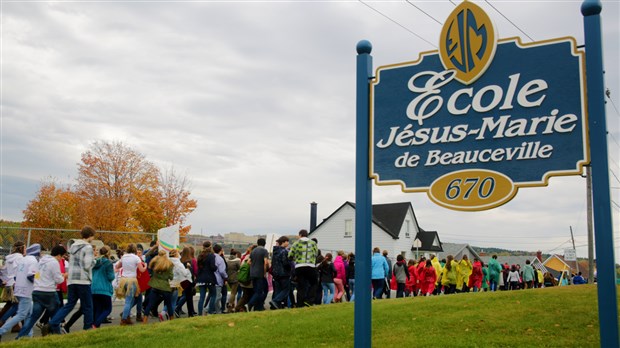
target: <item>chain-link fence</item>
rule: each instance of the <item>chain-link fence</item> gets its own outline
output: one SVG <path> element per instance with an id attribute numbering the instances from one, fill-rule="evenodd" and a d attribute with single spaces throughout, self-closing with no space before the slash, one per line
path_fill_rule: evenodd
<path id="1" fill-rule="evenodd" d="M 5 256 L 11 252 L 12 245 L 18 241 L 22 241 L 28 246 L 35 243 L 40 244 L 44 249 L 49 250 L 56 245 L 61 244 L 67 246 L 72 239 L 81 239 L 80 230 L 39 228 L 17 227 L 0 227 L 0 256 Z M 152 240 L 156 240 L 157 235 L 153 233 L 137 232 L 105 231 L 97 231 L 95 235 L 95 240 L 93 244 L 105 245 L 110 246 L 113 250 L 125 246 L 130 243 L 143 243 L 147 247 Z"/>

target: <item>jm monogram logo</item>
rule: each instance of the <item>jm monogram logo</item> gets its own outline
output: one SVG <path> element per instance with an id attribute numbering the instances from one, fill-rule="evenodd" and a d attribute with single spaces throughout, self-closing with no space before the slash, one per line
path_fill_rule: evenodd
<path id="1" fill-rule="evenodd" d="M 445 69 L 456 71 L 455 79 L 466 85 L 473 83 L 486 71 L 493 59 L 497 44 L 496 36 L 493 24 L 488 16 L 482 9 L 472 2 L 464 1 L 450 14 L 443 27 L 440 38 L 440 58 Z"/>

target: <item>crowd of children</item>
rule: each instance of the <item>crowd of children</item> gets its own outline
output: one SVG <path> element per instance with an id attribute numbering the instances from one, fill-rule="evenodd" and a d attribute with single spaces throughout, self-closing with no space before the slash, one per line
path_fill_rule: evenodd
<path id="1" fill-rule="evenodd" d="M 112 251 L 105 246 L 96 251 L 90 243 L 96 231 L 86 226 L 82 231 L 82 239 L 72 241 L 68 250 L 61 244 L 42 254 L 41 246 L 35 243 L 27 248 L 23 242 L 17 242 L 6 259 L 0 275 L 3 284 L 2 299 L 6 304 L 0 313 L 0 336 L 17 328 L 17 338 L 32 336 L 35 325 L 41 328 L 42 335 L 68 333 L 72 325 L 82 316 L 84 330 L 95 329 L 110 321 L 113 299 L 124 300 L 120 325 L 134 325 L 133 316 L 138 322 L 147 323 L 150 317 L 157 317 L 161 321 L 177 317 L 264 310 L 268 291 L 272 289 L 271 299 L 268 303 L 271 310 L 344 302 L 355 300 L 355 254 L 342 251 L 322 255 L 315 240 L 309 239 L 307 230 L 299 231 L 299 239 L 292 246 L 285 235 L 278 239 L 271 253 L 266 250 L 264 237 L 242 252 L 234 249 L 226 256 L 221 246 L 207 241 L 198 253 L 190 246 L 177 250 L 163 250 L 154 241 L 148 250 L 142 250 L 132 243 L 123 250 L 116 250 L 115 262 L 111 259 Z M 471 262 L 466 255 L 456 261 L 452 255 L 439 261 L 435 255 L 407 261 L 400 254 L 393 265 L 386 253 L 375 247 L 371 260 L 372 289 L 373 299 L 390 298 L 394 289 L 396 297 L 423 296 L 471 292 L 537 288 L 557 284 L 527 261 L 525 266 L 500 264 L 495 254 L 487 265 L 477 258 Z M 197 308 L 193 308 L 195 295 L 199 296 Z M 78 299 L 81 305 L 77 311 L 73 311 Z"/>

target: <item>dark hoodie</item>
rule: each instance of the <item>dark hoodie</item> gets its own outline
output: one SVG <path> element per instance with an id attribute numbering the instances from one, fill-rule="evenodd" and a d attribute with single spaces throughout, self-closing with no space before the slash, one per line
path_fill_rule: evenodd
<path id="1" fill-rule="evenodd" d="M 275 277 L 290 277 L 291 267 L 290 263 L 288 259 L 288 251 L 283 247 L 277 245 L 273 247 L 272 260 L 272 275 Z"/>

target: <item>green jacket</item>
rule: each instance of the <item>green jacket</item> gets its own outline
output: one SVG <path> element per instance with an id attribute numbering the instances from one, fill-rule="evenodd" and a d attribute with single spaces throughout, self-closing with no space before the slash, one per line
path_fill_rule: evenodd
<path id="1" fill-rule="evenodd" d="M 496 259 L 491 258 L 489 261 L 488 266 L 489 276 L 489 280 L 498 283 L 502 267 Z"/>
<path id="2" fill-rule="evenodd" d="M 305 236 L 294 243 L 289 253 L 289 259 L 293 260 L 297 266 L 294 267 L 316 267 L 316 259 L 318 255 L 318 249 L 317 244 Z"/>
<path id="3" fill-rule="evenodd" d="M 536 273 L 534 269 L 530 264 L 526 264 L 523 269 L 523 281 L 527 282 L 531 281 L 535 281 L 534 280 L 536 276 Z"/>
<path id="4" fill-rule="evenodd" d="M 487 267 L 486 266 L 482 268 L 483 276 L 482 288 L 484 289 L 488 289 L 489 287 L 489 283 L 488 285 L 489 279 L 489 272 Z"/>
<path id="5" fill-rule="evenodd" d="M 150 280 L 148 284 L 152 288 L 157 289 L 163 291 L 171 292 L 172 291 L 170 286 L 169 281 L 173 279 L 173 267 L 168 270 L 163 272 L 153 272 Z"/>

